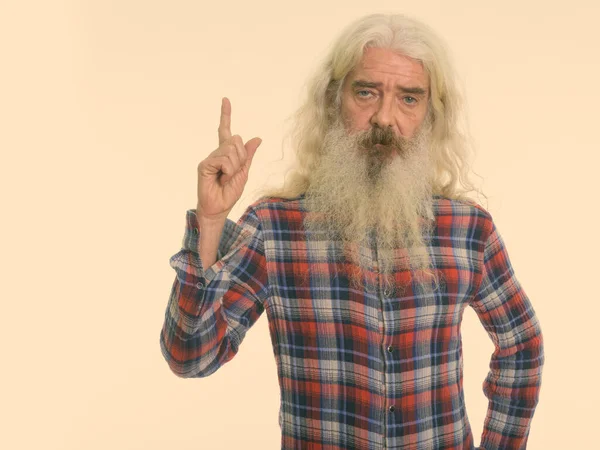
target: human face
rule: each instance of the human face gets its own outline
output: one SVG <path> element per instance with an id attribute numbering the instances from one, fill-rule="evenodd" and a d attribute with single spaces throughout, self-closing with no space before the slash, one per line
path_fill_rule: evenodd
<path id="1" fill-rule="evenodd" d="M 416 132 L 426 116 L 429 96 L 429 84 L 428 77 L 421 63 L 413 59 L 386 48 L 366 48 L 360 63 L 347 75 L 342 88 L 341 115 L 345 125 L 350 134 L 377 126 L 383 129 L 390 127 L 396 136 L 411 138 Z"/>

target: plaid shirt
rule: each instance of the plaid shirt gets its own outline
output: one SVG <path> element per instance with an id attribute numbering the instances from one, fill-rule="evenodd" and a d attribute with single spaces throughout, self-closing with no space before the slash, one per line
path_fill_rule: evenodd
<path id="1" fill-rule="evenodd" d="M 252 203 L 236 223 L 228 219 L 221 238 L 216 263 L 204 270 L 197 249 L 199 234 L 195 210 L 186 212 L 186 227 L 181 250 L 169 259 L 176 273 L 160 337 L 161 350 L 172 371 L 180 377 L 208 377 L 235 356 L 248 330 L 266 310 L 279 381 L 281 399 L 279 417 L 282 449 L 416 449 L 476 449 L 465 406 L 460 322 L 467 304 L 473 308 L 495 346 L 482 390 L 490 401 L 480 445 L 487 450 L 525 449 L 539 395 L 544 357 L 541 328 L 530 301 L 515 276 L 504 243 L 489 213 L 478 204 L 434 196 L 435 228 L 427 248 L 445 282 L 442 289 L 422 294 L 409 284 L 402 294 L 392 294 L 380 284 L 376 249 L 363 249 L 371 258 L 371 270 L 365 271 L 365 289 L 358 291 L 353 288 L 335 250 L 337 243 L 310 235 L 302 225 L 305 213 L 303 196 L 293 199 L 267 198 Z M 393 272 L 396 280 L 406 282 L 407 270 Z"/>

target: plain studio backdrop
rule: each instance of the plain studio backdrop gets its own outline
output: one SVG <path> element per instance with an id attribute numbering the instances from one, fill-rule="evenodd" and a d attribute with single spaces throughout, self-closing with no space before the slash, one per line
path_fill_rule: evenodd
<path id="1" fill-rule="evenodd" d="M 259 135 L 263 140 L 254 161 L 245 193 L 229 217 L 236 221 L 262 184 L 279 184 L 292 156 L 281 149 L 287 118 L 299 104 L 306 81 L 340 30 L 359 16 L 376 12 L 403 12 L 425 21 L 447 40 L 467 95 L 471 131 L 477 144 L 474 179 L 489 197 L 487 206 L 505 240 L 516 274 L 537 311 L 545 338 L 546 361 L 540 400 L 532 424 L 528 448 L 533 450 L 591 448 L 597 443 L 598 398 L 595 342 L 598 317 L 598 117 L 600 69 L 598 55 L 600 9 L 596 1 L 373 1 L 196 1 L 3 1 L 0 10 L 0 125 L 2 216 L 2 346 L 0 447 L 4 449 L 89 450 L 112 449 L 278 449 L 280 444 L 278 381 L 265 313 L 248 333 L 235 358 L 207 379 L 180 379 L 170 371 L 160 352 L 159 336 L 174 276 L 168 259 L 180 249 L 186 210 L 196 206 L 197 164 L 216 148 L 221 97 L 228 96 L 232 103 L 232 131 L 246 140 Z M 488 402 L 481 389 L 494 347 L 472 309 L 467 307 L 463 322 L 464 385 L 468 414 L 478 445 Z"/>

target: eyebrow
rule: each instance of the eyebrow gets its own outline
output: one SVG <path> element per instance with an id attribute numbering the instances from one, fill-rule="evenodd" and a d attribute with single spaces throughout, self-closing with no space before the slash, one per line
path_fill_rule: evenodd
<path id="1" fill-rule="evenodd" d="M 352 88 L 362 87 L 363 88 L 378 88 L 384 84 L 380 82 L 371 82 L 363 80 L 356 80 L 352 82 Z M 418 94 L 424 96 L 427 92 L 426 90 L 420 87 L 409 87 L 397 85 L 397 90 L 407 93 Z"/>

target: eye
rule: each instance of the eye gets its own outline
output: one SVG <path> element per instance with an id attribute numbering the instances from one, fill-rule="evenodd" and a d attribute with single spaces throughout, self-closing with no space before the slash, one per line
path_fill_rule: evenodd
<path id="1" fill-rule="evenodd" d="M 403 98 L 405 99 L 403 100 L 410 99 L 415 100 L 406 104 L 408 104 L 412 105 L 416 103 L 418 101 L 413 97 L 408 96 Z"/>
<path id="2" fill-rule="evenodd" d="M 356 95 L 361 98 L 368 98 L 368 96 L 372 95 L 372 92 L 367 90 L 358 90 L 360 91 L 356 91 Z M 361 94 L 365 94 L 366 95 L 361 95 Z"/>

